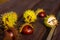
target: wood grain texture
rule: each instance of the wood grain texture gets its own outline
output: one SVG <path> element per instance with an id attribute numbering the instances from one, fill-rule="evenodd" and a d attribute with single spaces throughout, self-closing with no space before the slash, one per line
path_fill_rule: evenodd
<path id="1" fill-rule="evenodd" d="M 19 21 L 18 21 L 20 25 L 24 23 L 25 22 L 20 21 L 24 19 L 22 19 L 23 12 L 27 9 L 31 9 L 36 10 L 38 8 L 42 8 L 46 11 L 46 15 L 47 13 L 48 15 L 52 13 L 55 13 L 56 16 L 56 14 L 55 11 L 59 9 L 59 3 L 60 5 L 59 0 L 11 0 L 11 1 L 6 3 L 2 5 L 0 5 L 0 14 L 2 14 L 9 11 L 13 11 L 17 12 L 19 19 L 18 17 Z M 20 34 L 19 37 L 20 39 L 18 40 L 45 40 L 49 32 L 49 29 L 44 26 L 43 23 L 43 18 L 42 20 L 39 16 L 38 19 L 35 23 L 31 23 L 34 27 L 34 33 L 30 35 L 23 35 L 19 33 Z M 60 31 L 59 33 L 59 27 L 57 27 L 56 29 L 57 33 L 56 31 L 55 34 L 52 39 L 53 40 L 59 40 L 59 35 Z M 18 24 L 18 23 L 17 22 L 17 24 Z"/>

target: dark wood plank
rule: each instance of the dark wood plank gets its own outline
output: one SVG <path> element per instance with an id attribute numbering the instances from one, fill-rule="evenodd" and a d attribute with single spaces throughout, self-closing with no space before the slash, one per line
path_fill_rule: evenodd
<path id="1" fill-rule="evenodd" d="M 22 19 L 23 12 L 27 9 L 31 9 L 36 10 L 38 8 L 44 8 L 42 9 L 46 10 L 46 14 L 48 15 L 52 13 L 55 13 L 56 16 L 56 14 L 55 11 L 59 9 L 59 4 L 60 6 L 59 0 L 10 0 L 10 2 L 8 2 L 2 5 L 0 5 L 0 14 L 2 14 L 9 11 L 13 11 L 17 12 L 19 19 L 20 21 L 20 17 Z M 48 34 L 47 35 L 48 31 L 46 30 L 48 30 L 43 24 L 43 19 L 38 18 L 38 20 L 34 23 L 31 24 L 34 26 L 34 30 L 35 30 L 33 34 L 29 35 L 24 35 L 20 34 L 20 39 L 18 40 L 45 40 L 47 38 L 43 39 L 45 35 L 45 38 Z M 59 32 L 59 27 L 57 27 L 57 28 L 54 35 L 52 40 L 59 40 L 60 36 L 59 37 L 60 30 Z M 20 24 L 23 24 L 23 22 L 19 21 Z M 46 36 L 45 34 L 46 32 Z M 58 36 L 58 37 L 57 38 L 57 36 Z"/>

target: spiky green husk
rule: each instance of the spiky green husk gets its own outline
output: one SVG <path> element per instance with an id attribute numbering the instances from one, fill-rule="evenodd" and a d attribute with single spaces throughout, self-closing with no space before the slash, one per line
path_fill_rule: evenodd
<path id="1" fill-rule="evenodd" d="M 50 27 L 55 27 L 55 25 L 49 25 L 47 22 L 49 17 L 50 18 L 52 16 L 54 16 L 56 19 L 55 15 L 47 15 L 44 19 L 44 23 L 46 26 L 52 28 Z"/>

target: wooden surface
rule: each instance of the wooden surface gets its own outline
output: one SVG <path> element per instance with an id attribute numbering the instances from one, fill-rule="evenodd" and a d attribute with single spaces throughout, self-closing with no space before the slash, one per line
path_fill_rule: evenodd
<path id="1" fill-rule="evenodd" d="M 22 19 L 23 12 L 27 9 L 31 9 L 36 10 L 38 8 L 43 8 L 46 12 L 47 15 L 51 14 L 51 13 L 56 15 L 56 16 L 59 21 L 60 16 L 58 16 L 59 6 L 60 8 L 59 4 L 60 6 L 59 0 L 10 0 L 10 1 L 2 5 L 0 5 L 0 13 L 4 13 L 9 11 L 13 11 L 17 12 L 19 19 L 18 23 L 20 23 L 20 25 L 24 23 L 21 21 Z M 34 33 L 30 35 L 24 35 L 19 33 L 20 35 L 20 39 L 18 40 L 45 40 L 50 30 L 50 29 L 45 27 L 43 24 L 43 19 L 38 17 L 38 19 L 35 23 L 31 23 L 34 27 Z M 59 25 L 60 27 L 59 23 L 54 33 L 52 40 L 60 40 L 60 30 L 59 27 L 60 29 Z"/>

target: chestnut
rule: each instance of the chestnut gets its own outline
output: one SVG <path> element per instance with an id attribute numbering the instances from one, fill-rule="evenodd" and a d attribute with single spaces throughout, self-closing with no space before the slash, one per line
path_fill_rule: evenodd
<path id="1" fill-rule="evenodd" d="M 38 16 L 39 14 L 39 17 L 45 18 L 43 17 L 46 17 L 46 13 L 44 12 L 39 12 Z"/>
<path id="2" fill-rule="evenodd" d="M 33 28 L 29 25 L 25 25 L 22 29 L 21 33 L 24 34 L 32 34 L 33 32 Z"/>
<path id="3" fill-rule="evenodd" d="M 42 18 L 44 18 L 46 15 L 46 13 L 44 9 L 38 8 L 36 11 L 36 15 Z"/>
<path id="4" fill-rule="evenodd" d="M 7 31 L 12 38 L 13 36 L 13 32 L 12 31 L 8 29 Z"/>

